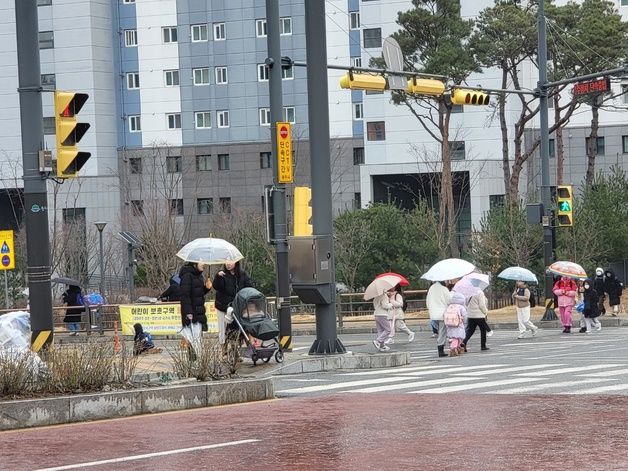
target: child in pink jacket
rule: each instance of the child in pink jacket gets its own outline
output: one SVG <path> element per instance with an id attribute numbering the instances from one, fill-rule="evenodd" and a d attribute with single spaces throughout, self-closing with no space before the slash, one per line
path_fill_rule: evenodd
<path id="1" fill-rule="evenodd" d="M 572 317 L 572 310 L 575 303 L 577 288 L 575 281 L 565 276 L 556 282 L 553 288 L 553 292 L 558 298 L 558 305 L 560 314 L 561 322 L 564 328 L 563 333 L 571 333 Z"/>

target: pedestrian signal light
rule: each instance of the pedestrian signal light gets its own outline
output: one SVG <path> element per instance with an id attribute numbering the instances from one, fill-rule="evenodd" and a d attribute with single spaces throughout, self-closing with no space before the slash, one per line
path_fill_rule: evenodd
<path id="1" fill-rule="evenodd" d="M 295 187 L 294 192 L 294 208 L 293 212 L 294 216 L 294 223 L 293 236 L 308 236 L 313 234 L 311 219 L 312 218 L 311 195 L 311 189 L 308 187 Z"/>
<path id="2" fill-rule="evenodd" d="M 57 165 L 57 177 L 62 178 L 72 178 L 76 177 L 78 172 L 92 155 L 88 152 L 83 152 L 78 149 L 77 144 L 82 138 L 90 127 L 89 123 L 78 123 L 76 116 L 80 111 L 88 98 L 88 94 L 62 91 L 56 91 L 54 96 L 55 108 L 55 118 Z"/>
<path id="3" fill-rule="evenodd" d="M 490 100 L 490 96 L 486 93 L 479 90 L 470 90 L 464 89 L 456 88 L 452 90 L 451 96 L 451 100 L 452 104 L 459 105 L 488 105 Z"/>
<path id="4" fill-rule="evenodd" d="M 439 80 L 429 79 L 418 79 L 414 78 L 408 81 L 406 91 L 407 93 L 412 94 L 434 96 L 439 96 L 444 94 L 445 88 L 445 84 Z"/>
<path id="5" fill-rule="evenodd" d="M 573 194 L 571 185 L 561 185 L 557 187 L 558 222 L 558 226 L 563 227 L 568 227 L 573 226 Z"/>
<path id="6" fill-rule="evenodd" d="M 361 90 L 367 90 L 382 91 L 387 88 L 387 82 L 386 78 L 380 75 L 356 74 L 349 72 L 340 79 L 340 85 L 342 89 Z"/>

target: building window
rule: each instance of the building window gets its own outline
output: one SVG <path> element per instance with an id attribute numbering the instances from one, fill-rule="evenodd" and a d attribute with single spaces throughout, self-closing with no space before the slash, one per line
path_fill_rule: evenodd
<path id="1" fill-rule="evenodd" d="M 291 66 L 282 66 L 281 71 L 282 75 L 282 79 L 286 80 L 290 80 L 294 78 L 293 71 L 293 67 Z"/>
<path id="2" fill-rule="evenodd" d="M 144 204 L 143 200 L 131 200 L 130 202 L 132 214 L 136 216 L 140 216 L 144 215 L 144 207 L 143 209 Z"/>
<path id="3" fill-rule="evenodd" d="M 256 36 L 259 37 L 266 37 L 267 35 L 267 23 L 266 19 L 257 19 L 256 22 Z"/>
<path id="4" fill-rule="evenodd" d="M 214 33 L 214 40 L 218 41 L 227 39 L 226 38 L 226 36 L 225 23 L 214 23 L 213 27 Z"/>
<path id="5" fill-rule="evenodd" d="M 47 6 L 52 5 L 52 0 L 37 0 L 37 6 Z"/>
<path id="6" fill-rule="evenodd" d="M 225 110 L 220 110 L 222 111 L 217 111 L 217 116 L 218 128 L 227 128 L 230 126 L 229 121 L 229 111 Z"/>
<path id="7" fill-rule="evenodd" d="M 354 67 L 362 67 L 362 61 L 361 57 L 352 57 L 351 60 L 351 65 Z"/>
<path id="8" fill-rule="evenodd" d="M 209 68 L 197 68 L 193 70 L 193 82 L 195 86 L 208 85 L 209 83 Z"/>
<path id="9" fill-rule="evenodd" d="M 41 85 L 45 87 L 54 88 L 56 87 L 56 75 L 54 74 L 42 74 L 41 77 Z"/>
<path id="10" fill-rule="evenodd" d="M 126 4 L 134 4 L 135 2 L 135 0 L 123 0 L 123 3 Z"/>
<path id="11" fill-rule="evenodd" d="M 451 112 L 455 114 L 456 113 L 463 113 L 464 111 L 464 106 L 462 105 L 458 105 L 452 104 L 452 108 Z"/>
<path id="12" fill-rule="evenodd" d="M 363 38 L 364 48 L 378 48 L 382 46 L 381 28 L 371 28 L 363 30 Z"/>
<path id="13" fill-rule="evenodd" d="M 166 162 L 167 172 L 170 173 L 181 173 L 182 171 L 182 156 L 169 156 L 166 158 Z"/>
<path id="14" fill-rule="evenodd" d="M 355 192 L 357 193 L 354 193 L 353 205 L 353 209 L 356 210 L 362 209 L 361 208 L 361 193 L 359 192 Z"/>
<path id="15" fill-rule="evenodd" d="M 555 139 L 549 139 L 549 158 L 555 158 Z"/>
<path id="16" fill-rule="evenodd" d="M 218 169 L 221 171 L 226 170 L 230 170 L 230 158 L 229 154 L 218 154 Z"/>
<path id="17" fill-rule="evenodd" d="M 181 127 L 181 114 L 179 113 L 168 113 L 170 114 L 166 114 L 167 124 L 167 128 L 172 130 L 173 129 L 180 129 Z"/>
<path id="18" fill-rule="evenodd" d="M 227 67 L 223 66 L 220 67 L 216 67 L 215 70 L 215 76 L 216 84 L 228 84 Z"/>
<path id="19" fill-rule="evenodd" d="M 53 31 L 43 31 L 38 34 L 39 45 L 39 49 L 43 50 L 44 49 L 50 49 L 54 48 L 54 35 Z"/>
<path id="20" fill-rule="evenodd" d="M 360 165 L 365 163 L 365 154 L 364 147 L 357 147 L 353 148 L 353 164 L 356 165 Z"/>
<path id="21" fill-rule="evenodd" d="M 127 89 L 131 90 L 140 88 L 139 73 L 135 72 L 131 73 L 127 73 L 126 78 L 127 76 Z"/>
<path id="22" fill-rule="evenodd" d="M 492 209 L 498 207 L 503 207 L 504 205 L 505 199 L 505 195 L 501 194 L 496 194 L 498 195 L 490 195 L 489 198 L 489 208 Z"/>
<path id="23" fill-rule="evenodd" d="M 293 124 L 296 122 L 295 113 L 295 108 L 293 107 L 283 107 L 283 118 L 285 122 L 288 122 Z"/>
<path id="24" fill-rule="evenodd" d="M 623 104 L 628 104 L 628 84 L 622 84 L 621 86 L 622 98 Z"/>
<path id="25" fill-rule="evenodd" d="M 375 122 L 367 122 L 367 140 L 372 141 L 381 141 L 385 140 L 385 121 L 377 121 Z"/>
<path id="26" fill-rule="evenodd" d="M 596 155 L 605 155 L 605 142 L 604 137 L 597 137 L 596 146 Z M 586 138 L 585 141 L 586 147 L 585 149 L 588 153 L 590 138 Z"/>
<path id="27" fill-rule="evenodd" d="M 210 171 L 212 170 L 211 159 L 211 155 L 207 154 L 203 154 L 205 155 L 196 155 L 196 171 Z"/>
<path id="28" fill-rule="evenodd" d="M 263 169 L 267 168 L 271 168 L 272 164 L 271 160 L 272 156 L 271 152 L 260 152 L 260 168 Z"/>
<path id="29" fill-rule="evenodd" d="M 55 135 L 56 131 L 56 127 L 55 118 L 53 117 L 44 117 L 43 120 L 43 127 L 44 135 Z"/>
<path id="30" fill-rule="evenodd" d="M 132 29 L 124 31 L 125 47 L 136 47 L 138 44 L 137 34 L 137 30 L 135 29 Z"/>
<path id="31" fill-rule="evenodd" d="M 170 205 L 171 215 L 179 216 L 183 216 L 184 214 L 183 199 L 172 199 L 174 200 L 170 200 Z"/>
<path id="32" fill-rule="evenodd" d="M 142 174 L 143 170 L 142 165 L 142 159 L 139 157 L 131 157 L 133 158 L 129 158 L 129 169 L 131 174 Z"/>
<path id="33" fill-rule="evenodd" d="M 628 6 L 628 0 L 621 0 L 621 6 Z"/>
<path id="34" fill-rule="evenodd" d="M 195 25 L 191 25 L 191 42 L 199 42 L 208 41 L 208 26 L 205 24 L 199 24 Z"/>
<path id="35" fill-rule="evenodd" d="M 269 69 L 267 65 L 265 64 L 258 64 L 257 69 L 258 67 L 258 81 L 262 82 L 263 81 L 268 81 L 269 79 Z"/>
<path id="36" fill-rule="evenodd" d="M 350 22 L 349 20 L 350 25 L 350 29 L 359 29 L 360 27 L 360 13 L 358 12 L 350 12 Z"/>
<path id="37" fill-rule="evenodd" d="M 141 132 L 141 119 L 139 115 L 128 116 L 129 126 L 129 132 L 133 133 L 134 132 Z"/>
<path id="38" fill-rule="evenodd" d="M 198 214 L 202 215 L 206 215 L 214 213 L 213 212 L 213 199 L 211 198 L 198 198 L 197 201 L 197 210 Z"/>
<path id="39" fill-rule="evenodd" d="M 358 120 L 363 119 L 364 115 L 363 114 L 363 103 L 354 103 L 354 109 L 353 118 L 354 120 Z"/>
<path id="40" fill-rule="evenodd" d="M 174 43 L 178 42 L 178 31 L 176 26 L 169 26 L 167 27 L 163 27 L 162 30 L 162 35 L 163 43 Z"/>
<path id="41" fill-rule="evenodd" d="M 179 71 L 177 70 L 165 70 L 164 73 L 165 86 L 168 87 L 179 86 L 180 83 L 179 78 Z"/>
<path id="42" fill-rule="evenodd" d="M 231 198 L 229 197 L 221 197 L 220 199 L 219 197 L 220 210 L 222 213 L 226 213 L 227 214 L 231 213 Z"/>
<path id="43" fill-rule="evenodd" d="M 198 129 L 207 129 L 211 128 L 211 112 L 207 111 L 195 112 L 195 127 Z"/>
<path id="44" fill-rule="evenodd" d="M 269 126 L 271 121 L 270 109 L 268 108 L 260 108 L 259 111 L 259 125 L 262 126 Z"/>
<path id="45" fill-rule="evenodd" d="M 627 154 L 628 154 L 628 136 L 622 136 L 622 153 Z"/>
<path id="46" fill-rule="evenodd" d="M 291 17 L 283 17 L 285 18 L 280 18 L 280 35 L 291 35 L 292 33 L 292 21 Z"/>
<path id="47" fill-rule="evenodd" d="M 451 160 L 465 160 L 465 141 L 450 141 L 449 144 L 451 155 Z"/>

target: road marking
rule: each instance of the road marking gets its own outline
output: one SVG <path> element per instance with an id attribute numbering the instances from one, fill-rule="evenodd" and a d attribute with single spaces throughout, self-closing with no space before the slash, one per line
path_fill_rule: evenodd
<path id="1" fill-rule="evenodd" d="M 594 355 L 604 352 L 616 352 L 617 350 L 621 350 L 628 349 L 628 345 L 622 346 L 616 345 L 618 346 L 611 347 L 606 349 L 592 350 L 582 350 L 577 352 L 577 355 L 583 357 Z M 576 354 L 572 351 L 564 354 L 559 354 L 553 355 L 554 358 L 563 357 L 567 356 L 570 357 Z M 532 360 L 536 360 L 546 358 L 544 357 L 532 357 L 525 359 Z"/>
<path id="2" fill-rule="evenodd" d="M 309 346 L 305 346 L 303 347 L 297 347 L 292 349 L 293 353 L 295 351 L 298 351 L 307 349 L 311 348 Z"/>
<path id="3" fill-rule="evenodd" d="M 325 391 L 346 388 L 356 386 L 362 386 L 374 384 L 381 384 L 405 381 L 408 379 L 404 377 L 388 377 L 386 378 L 378 378 L 329 384 L 281 390 L 276 392 L 278 394 L 300 394 L 314 392 Z"/>
<path id="4" fill-rule="evenodd" d="M 329 382 L 332 380 L 326 379 L 312 379 L 314 378 L 306 379 L 295 379 L 285 378 L 287 379 L 282 379 L 282 381 L 291 382 Z"/>
<path id="5" fill-rule="evenodd" d="M 252 443 L 259 442 L 262 440 L 256 439 L 248 439 L 242 440 L 194 447 L 171 450 L 161 452 L 157 452 L 139 455 L 135 455 L 98 461 L 86 462 L 75 464 L 39 469 L 35 471 L 58 471 L 76 469 L 95 466 L 132 461 L 164 456 L 186 453 L 203 450 L 213 449 Z"/>
<path id="6" fill-rule="evenodd" d="M 388 385 L 365 388 L 354 390 L 343 391 L 343 393 L 376 393 L 417 387 L 439 385 L 468 381 L 477 380 L 477 377 L 458 377 L 454 378 L 438 379 L 426 381 L 417 381 L 406 383 Z"/>
<path id="7" fill-rule="evenodd" d="M 576 376 L 593 377 L 606 377 L 617 376 L 625 374 L 628 374 L 628 369 L 618 369 L 620 370 L 616 370 L 594 373 L 590 373 L 578 375 Z"/>
<path id="8" fill-rule="evenodd" d="M 408 394 L 425 394 L 446 393 L 471 390 L 472 389 L 479 389 L 489 387 L 523 383 L 536 381 L 540 381 L 540 378 L 515 378 L 517 379 L 500 380 L 477 383 L 436 388 L 418 390 L 409 392 Z"/>
<path id="9" fill-rule="evenodd" d="M 611 392 L 620 391 L 628 389 L 628 384 L 619 384 L 615 385 L 605 386 L 584 390 L 573 392 L 578 395 L 585 394 L 594 394 L 607 392 Z"/>
<path id="10" fill-rule="evenodd" d="M 399 374 L 404 372 L 417 371 L 437 369 L 446 368 L 452 368 L 454 365 L 434 365 L 430 366 L 410 367 L 400 367 L 385 369 L 378 369 L 366 371 L 361 371 L 349 373 L 341 373 L 335 376 L 367 376 L 384 374 L 388 373 L 392 373 Z"/>
<path id="11" fill-rule="evenodd" d="M 598 369 L 613 368 L 622 366 L 624 365 L 610 364 L 600 364 L 596 365 L 591 365 L 579 367 L 570 367 L 566 368 L 552 369 L 540 372 L 535 372 L 521 373 L 513 376 L 548 376 L 556 374 L 570 373 L 574 372 L 590 370 L 594 369 Z"/>
<path id="12" fill-rule="evenodd" d="M 465 373 L 467 372 L 460 373 L 456 373 L 455 376 L 473 376 L 475 375 L 480 376 L 493 374 L 514 372 L 519 371 L 525 371 L 529 370 L 540 369 L 548 367 L 564 366 L 564 364 L 540 364 L 536 365 L 533 365 L 517 367 L 513 367 L 501 368 L 485 371 L 480 371 Z"/>
<path id="13" fill-rule="evenodd" d="M 410 372 L 406 372 L 398 373 L 397 376 L 421 376 L 428 375 L 445 373 L 462 372 L 466 372 L 472 370 L 481 370 L 506 366 L 509 365 L 499 364 L 491 364 L 487 365 L 465 366 L 449 367 L 445 369 L 441 368 L 424 371 Z M 482 372 L 477 372 L 477 376 L 483 374 Z"/>
<path id="14" fill-rule="evenodd" d="M 592 379 L 588 380 L 570 381 L 559 382 L 545 383 L 522 387 L 500 390 L 489 392 L 484 392 L 484 394 L 515 394 L 539 391 L 547 389 L 576 386 L 593 383 L 593 384 L 606 381 L 612 381 L 608 379 Z M 571 394 L 569 391 L 564 394 Z"/>

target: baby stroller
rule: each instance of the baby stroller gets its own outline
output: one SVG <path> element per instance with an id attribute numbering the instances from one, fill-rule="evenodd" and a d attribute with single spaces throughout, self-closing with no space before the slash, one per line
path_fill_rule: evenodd
<path id="1" fill-rule="evenodd" d="M 248 287 L 239 290 L 227 312 L 227 318 L 232 317 L 233 321 L 231 326 L 239 330 L 248 348 L 245 356 L 250 356 L 254 366 L 259 359 L 267 363 L 274 356 L 277 363 L 282 363 L 284 358 L 283 350 L 278 340 L 279 330 L 268 314 L 266 308 L 266 300 L 264 295 L 256 289 Z M 252 341 L 251 337 L 260 340 L 261 344 Z"/>

